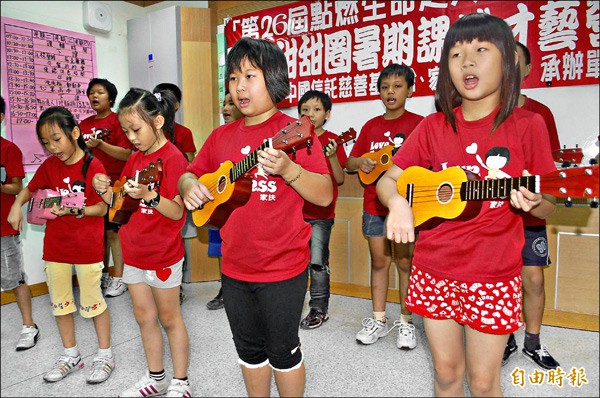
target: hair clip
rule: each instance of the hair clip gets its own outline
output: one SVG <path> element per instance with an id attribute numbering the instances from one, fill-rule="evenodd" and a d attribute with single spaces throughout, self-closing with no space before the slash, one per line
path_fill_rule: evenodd
<path id="1" fill-rule="evenodd" d="M 159 102 L 161 102 L 162 98 L 162 96 L 160 92 L 155 93 L 154 95 Z"/>

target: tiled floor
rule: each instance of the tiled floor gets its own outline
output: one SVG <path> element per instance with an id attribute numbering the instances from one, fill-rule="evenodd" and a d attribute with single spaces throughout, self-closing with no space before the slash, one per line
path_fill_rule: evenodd
<path id="1" fill-rule="evenodd" d="M 369 300 L 332 295 L 329 319 L 321 328 L 300 332 L 307 370 L 306 396 L 429 396 L 433 394 L 432 381 L 433 372 L 430 354 L 420 317 L 414 317 L 418 335 L 418 347 L 411 351 L 400 351 L 395 347 L 396 332 L 370 346 L 359 345 L 355 341 L 355 334 L 360 329 L 362 318 L 371 314 L 371 304 Z M 146 365 L 138 327 L 133 317 L 129 292 L 121 296 L 107 299 L 111 310 L 113 349 L 118 364 L 110 379 L 100 385 L 88 385 L 85 381 L 97 343 L 92 321 L 76 316 L 76 333 L 80 349 L 86 363 L 84 369 L 70 375 L 62 381 L 51 384 L 41 378 L 63 351 L 56 325 L 50 311 L 48 295 L 34 298 L 34 319 L 42 331 L 37 346 L 25 352 L 16 352 L 14 348 L 20 329 L 20 317 L 16 303 L 1 306 L 1 396 L 115 396 L 133 384 L 146 369 Z M 208 311 L 205 305 L 219 290 L 219 282 L 184 284 L 187 300 L 182 306 L 189 334 L 191 350 L 189 376 L 195 396 L 245 396 L 246 394 L 224 310 Z M 523 330 L 516 334 L 519 351 L 502 370 L 502 387 L 506 396 L 599 396 L 599 333 L 551 327 L 542 327 L 542 341 L 560 363 L 565 375 L 562 379 L 562 387 L 549 381 L 548 374 L 540 371 L 544 378 L 539 384 L 534 383 L 536 367 L 520 354 L 523 338 Z M 393 318 L 399 315 L 399 304 L 388 304 L 388 315 Z M 167 373 L 172 374 L 168 346 L 165 345 L 165 366 Z M 513 375 L 524 376 L 523 386 L 515 385 Z M 585 380 L 568 379 L 569 374 L 583 376 Z M 278 395 L 273 383 L 272 396 Z"/>

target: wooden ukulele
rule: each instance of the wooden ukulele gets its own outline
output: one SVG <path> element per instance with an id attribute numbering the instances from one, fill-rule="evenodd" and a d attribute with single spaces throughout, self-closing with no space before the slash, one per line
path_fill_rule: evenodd
<path id="1" fill-rule="evenodd" d="M 396 146 L 390 144 L 385 146 L 378 151 L 365 153 L 360 157 L 375 160 L 376 164 L 374 168 L 370 173 L 366 173 L 359 168 L 358 171 L 359 178 L 362 183 L 366 185 L 372 184 L 386 171 L 391 167 L 392 163 L 393 152 Z"/>
<path id="2" fill-rule="evenodd" d="M 508 198 L 512 189 L 517 189 L 522 186 L 535 193 L 543 193 L 563 198 L 592 198 L 591 206 L 596 208 L 599 189 L 598 170 L 599 165 L 584 167 L 579 167 L 557 170 L 546 175 L 489 180 L 479 180 L 477 176 L 458 167 L 450 167 L 437 173 L 418 166 L 410 167 L 403 171 L 398 180 L 397 185 L 400 195 L 407 199 L 412 208 L 416 227 L 427 222 L 427 227 L 435 225 L 445 220 L 453 219 L 464 220 L 469 219 L 477 215 L 481 207 L 482 201 Z"/>
<path id="3" fill-rule="evenodd" d="M 355 139 L 357 134 L 355 130 L 351 127 L 350 129 L 336 137 L 334 140 L 337 146 L 338 145 L 344 144 L 351 140 Z M 324 153 L 328 152 L 327 151 L 326 148 L 327 146 L 326 144 L 323 148 Z"/>
<path id="4" fill-rule="evenodd" d="M 103 140 L 109 137 L 111 133 L 111 129 L 107 128 L 99 128 L 101 129 L 96 129 L 94 133 L 93 138 Z"/>
<path id="5" fill-rule="evenodd" d="M 49 220 L 57 218 L 57 215 L 51 213 L 51 209 L 55 205 L 71 208 L 81 209 L 85 203 L 85 197 L 83 192 L 73 192 L 63 195 L 60 192 L 48 189 L 41 189 L 34 191 L 28 205 L 27 212 L 27 220 L 29 224 L 44 225 Z"/>
<path id="6" fill-rule="evenodd" d="M 195 225 L 199 227 L 206 225 L 213 228 L 220 228 L 224 225 L 232 211 L 246 203 L 250 197 L 252 186 L 252 178 L 248 172 L 258 164 L 258 151 L 271 147 L 271 148 L 294 152 L 297 146 L 305 142 L 309 145 L 314 133 L 314 127 L 306 115 L 294 124 L 290 124 L 256 149 L 239 162 L 235 164 L 227 159 L 215 172 L 202 175 L 198 181 L 205 185 L 215 199 L 206 203 L 202 206 L 192 211 L 192 218 Z"/>
<path id="7" fill-rule="evenodd" d="M 162 162 L 159 158 L 156 163 L 152 162 L 146 167 L 140 171 L 137 171 L 135 177 L 131 177 L 123 176 L 120 180 L 116 181 L 113 187 L 111 187 L 112 192 L 109 207 L 109 221 L 120 224 L 124 224 L 128 222 L 132 214 L 139 208 L 140 200 L 131 198 L 124 190 L 124 186 L 129 179 L 134 179 L 141 184 L 148 185 L 148 189 L 152 190 L 159 187 L 162 176 Z"/>

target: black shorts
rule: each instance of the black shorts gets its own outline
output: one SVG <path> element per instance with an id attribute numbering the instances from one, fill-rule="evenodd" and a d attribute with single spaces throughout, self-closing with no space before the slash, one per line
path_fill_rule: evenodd
<path id="1" fill-rule="evenodd" d="M 241 364 L 250 367 L 258 367 L 270 364 L 275 370 L 288 370 L 297 367 L 302 361 L 302 354 L 300 349 L 299 328 L 308 280 L 308 263 L 307 268 L 297 276 L 287 280 L 277 282 L 261 283 L 245 282 L 222 275 L 223 300 L 236 348 Z"/>
<path id="2" fill-rule="evenodd" d="M 546 226 L 535 226 L 533 227 L 525 227 L 524 231 L 525 237 L 525 244 L 522 251 L 523 265 L 526 266 L 546 266 L 551 264 L 549 256 L 548 244 Z"/>

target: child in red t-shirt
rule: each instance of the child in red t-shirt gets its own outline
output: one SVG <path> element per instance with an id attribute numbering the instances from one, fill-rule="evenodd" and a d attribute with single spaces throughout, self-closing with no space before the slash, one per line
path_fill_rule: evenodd
<path id="1" fill-rule="evenodd" d="M 363 318 L 363 326 L 356 336 L 357 343 L 366 344 L 373 344 L 380 338 L 386 336 L 394 327 L 399 326 L 396 347 L 403 349 L 412 349 L 416 347 L 416 336 L 411 314 L 404 304 L 407 290 L 414 244 L 395 243 L 386 238 L 384 221 L 389 211 L 377 199 L 375 182 L 364 186 L 363 217 L 363 234 L 367 237 L 371 260 L 371 287 L 373 310 L 373 318 Z M 364 154 L 377 151 L 387 145 L 393 145 L 398 149 L 424 117 L 405 110 L 406 100 L 412 95 L 415 78 L 414 72 L 407 65 L 390 64 L 381 71 L 377 84 L 381 100 L 386 109 L 384 114 L 369 120 L 363 127 L 352 149 L 346 167 L 347 171 L 361 170 L 366 173 L 376 173 L 378 164 L 371 158 L 361 156 Z M 399 274 L 399 289 L 401 308 L 400 318 L 391 329 L 387 327 L 386 305 L 389 282 L 389 270 L 392 260 L 393 255 Z"/>
<path id="2" fill-rule="evenodd" d="M 84 139 L 93 154 L 101 161 L 110 177 L 116 181 L 119 177 L 126 161 L 132 152 L 133 147 L 126 137 L 119 123 L 117 114 L 111 110 L 115 103 L 118 93 L 116 86 L 106 79 L 98 78 L 92 78 L 89 83 L 86 92 L 91 107 L 97 113 L 80 122 L 80 128 Z M 110 222 L 105 215 L 104 233 L 105 245 L 103 278 L 102 283 L 105 296 L 110 297 L 119 296 L 127 290 L 127 285 L 122 281 L 123 269 L 123 260 L 120 240 L 118 234 L 120 224 Z M 109 267 L 112 254 L 113 276 L 109 277 Z"/>
<path id="3" fill-rule="evenodd" d="M 338 185 L 343 184 L 345 175 L 343 168 L 347 160 L 347 156 L 343 145 L 338 146 L 335 141 L 338 136 L 330 131 L 326 131 L 323 126 L 330 117 L 332 105 L 330 97 L 321 91 L 309 90 L 301 97 L 298 103 L 298 110 L 299 116 L 308 116 L 315 127 L 315 132 L 325 150 L 331 177 L 335 181 L 333 185 L 334 190 L 332 203 L 326 207 L 318 206 L 306 201 L 304 208 L 304 218 L 311 226 L 312 231 L 310 243 L 311 252 L 310 269 L 310 290 L 309 313 L 302 321 L 300 325 L 302 329 L 313 329 L 321 326 L 323 322 L 328 320 L 328 312 L 330 292 L 329 244 L 331 233 L 334 223 L 336 201 L 338 194 Z"/>
<path id="4" fill-rule="evenodd" d="M 464 15 L 450 27 L 443 44 L 435 102 L 441 111 L 426 117 L 394 156 L 393 164 L 377 184 L 377 193 L 382 203 L 390 209 L 386 223 L 387 237 L 398 242 L 413 242 L 415 238 L 415 218 L 410 204 L 399 192 L 397 181 L 409 166 L 419 166 L 424 169 L 411 169 L 423 173 L 439 173 L 439 182 L 428 175 L 408 182 L 412 187 L 411 202 L 414 208 L 417 203 L 426 210 L 437 209 L 446 203 L 445 189 L 467 189 L 466 185 L 447 176 L 454 171 L 468 170 L 483 179 L 528 175 L 528 170 L 536 174 L 546 174 L 555 169 L 549 146 L 548 132 L 541 116 L 517 107 L 520 83 L 514 36 L 504 19 L 483 13 Z M 470 219 L 451 219 L 421 228 L 415 249 L 406 304 L 413 312 L 422 315 L 435 369 L 434 390 L 436 396 L 464 396 L 465 375 L 472 396 L 501 396 L 501 361 L 509 334 L 520 327 L 522 250 L 524 242 L 522 211 L 544 219 L 553 212 L 554 205 L 538 194 L 521 187 L 505 197 L 481 202 L 481 211 Z M 474 197 L 469 191 L 463 197 Z"/>
<path id="5" fill-rule="evenodd" d="M 326 207 L 332 202 L 333 189 L 322 147 L 317 140 L 313 140 L 312 150 L 300 145 L 294 155 L 288 156 L 284 151 L 265 145 L 265 139 L 282 142 L 281 130 L 291 131 L 296 120 L 279 111 L 276 105 L 290 93 L 286 56 L 274 42 L 244 37 L 232 47 L 227 56 L 227 77 L 233 101 L 245 117 L 217 128 L 210 135 L 178 185 L 187 208 L 193 210 L 218 197 L 215 186 L 204 186 L 197 177 L 217 171 L 223 162 L 229 161 L 247 165 L 248 178 L 244 180 L 251 188 L 248 201 L 231 212 L 220 231 L 222 236 L 222 282 L 224 302 L 247 391 L 249 396 L 269 396 L 273 373 L 280 395 L 299 396 L 304 395 L 305 369 L 298 331 L 307 287 L 307 269 L 310 258 L 309 241 L 312 229 L 303 219 L 304 200 Z"/>
<path id="6" fill-rule="evenodd" d="M 33 192 L 40 189 L 48 189 L 60 192 L 61 196 L 77 192 L 85 193 L 85 202 L 82 208 L 71 208 L 54 204 L 50 212 L 58 217 L 47 221 L 44 238 L 43 258 L 52 308 L 64 348 L 64 354 L 60 356 L 53 368 L 43 377 L 46 382 L 56 382 L 84 366 L 76 340 L 73 314 L 76 310 L 72 282 L 72 267 L 75 266 L 80 292 L 79 312 L 83 318 L 93 318 L 99 346 L 98 354 L 94 358 L 91 372 L 87 379 L 88 383 L 99 383 L 108 379 L 115 365 L 110 343 L 110 315 L 100 287 L 104 251 L 103 238 L 103 220 L 107 207 L 92 188 L 93 174 L 106 172 L 102 163 L 92 155 L 85 144 L 76 120 L 70 111 L 62 107 L 49 107 L 41 114 L 36 125 L 36 132 L 42 144 L 51 155 L 40 166 L 26 188 L 19 193 L 9 213 L 8 221 L 15 230 L 21 231 L 23 219 L 21 207 L 30 200 Z"/>
<path id="7" fill-rule="evenodd" d="M 179 304 L 179 289 L 182 278 L 182 267 L 184 259 L 184 246 L 181 229 L 185 220 L 183 202 L 177 191 L 178 178 L 184 173 L 188 163 L 179 149 L 166 139 L 163 130 L 171 128 L 174 121 L 174 105 L 177 99 L 167 90 L 153 94 L 143 89 L 131 88 L 121 102 L 118 113 L 120 123 L 127 137 L 137 150 L 129 158 L 123 170 L 122 177 L 128 177 L 120 189 L 130 197 L 139 201 L 139 205 L 119 231 L 125 265 L 123 279 L 128 285 L 133 304 L 134 315 L 140 327 L 148 367 L 148 371 L 130 388 L 122 392 L 120 396 L 134 396 L 147 395 L 149 391 L 159 394 L 175 394 L 179 396 L 192 396 L 191 390 L 187 376 L 189 357 L 189 338 Z M 96 174 L 93 181 L 95 189 L 99 192 L 106 203 L 111 203 L 112 195 L 119 194 L 110 189 L 110 177 L 103 174 Z M 162 325 L 166 332 L 173 362 L 173 379 L 169 382 L 164 371 Z M 157 180 L 144 184 L 135 177 L 144 172 L 158 167 L 162 169 Z"/>
<path id="8" fill-rule="evenodd" d="M 36 343 L 39 337 L 39 330 L 33 319 L 31 293 L 25 279 L 23 259 L 23 253 L 19 231 L 14 229 L 7 220 L 10 209 L 15 200 L 16 196 L 23 188 L 22 180 L 25 176 L 22 153 L 18 146 L 3 137 L 0 137 L 0 158 L 1 176 L 0 195 L 1 217 L 0 221 L 1 241 L 1 265 L 2 269 L 1 280 L 1 286 L 3 290 L 12 290 L 14 294 L 21 314 L 22 322 L 21 334 L 16 346 L 17 352 L 32 348 Z M 4 100 L 0 95 L 0 122 L 4 121 L 6 105 Z"/>

